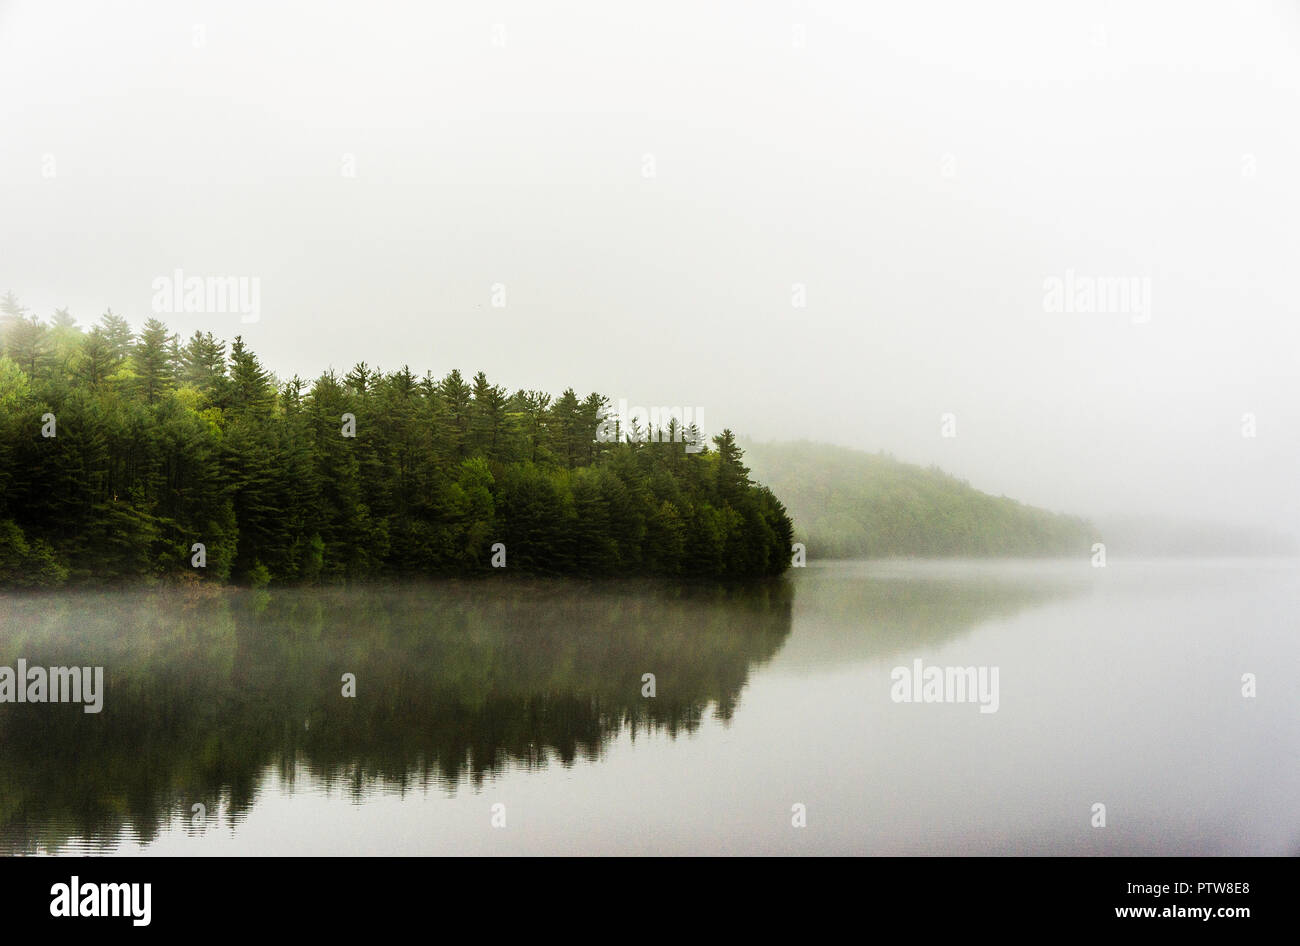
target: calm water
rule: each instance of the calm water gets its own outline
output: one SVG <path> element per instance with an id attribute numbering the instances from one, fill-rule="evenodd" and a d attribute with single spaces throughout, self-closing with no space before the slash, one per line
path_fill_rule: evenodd
<path id="1" fill-rule="evenodd" d="M 1094 570 L 1085 562 L 839 563 L 798 569 L 784 582 L 749 591 L 567 582 L 483 582 L 321 591 L 166 591 L 0 598 L 0 665 L 103 665 L 107 681 L 103 712 L 85 715 L 78 705 L 0 704 L 0 849 L 6 852 L 202 854 L 683 853 L 893 853 L 1300 854 L 1300 566 L 1294 561 L 1115 562 Z M 998 711 L 983 714 L 975 703 L 899 703 L 891 700 L 891 670 L 920 658 L 925 666 L 998 667 Z M 1242 697 L 1244 673 L 1257 675 L 1258 696 Z M 356 674 L 356 698 L 342 696 L 344 673 Z M 1106 804 L 1106 827 L 1091 827 L 1095 803 Z M 806 805 L 807 827 L 791 826 L 795 804 Z M 645 673 L 655 674 L 656 697 L 641 696 Z M 505 827 L 492 827 L 494 805 L 504 805 Z"/>

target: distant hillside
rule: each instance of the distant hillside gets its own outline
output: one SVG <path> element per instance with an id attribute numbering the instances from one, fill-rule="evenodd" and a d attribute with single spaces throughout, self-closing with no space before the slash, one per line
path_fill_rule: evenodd
<path id="1" fill-rule="evenodd" d="M 810 557 L 829 558 L 904 556 L 1020 556 L 1088 554 L 1096 536 L 1088 521 L 1028 506 L 1008 498 L 990 496 L 935 468 L 926 469 L 885 456 L 822 444 L 800 442 L 775 444 L 745 443 L 746 460 L 755 479 L 771 488 L 784 503 L 794 521 L 796 540 L 806 543 Z"/>

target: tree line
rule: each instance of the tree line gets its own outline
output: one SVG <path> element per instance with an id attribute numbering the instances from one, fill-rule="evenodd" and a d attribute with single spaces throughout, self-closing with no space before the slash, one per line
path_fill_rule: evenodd
<path id="1" fill-rule="evenodd" d="M 489 572 L 499 542 L 507 569 L 535 574 L 604 576 L 627 575 L 746 579 L 780 574 L 790 562 L 792 523 L 772 491 L 752 481 L 734 436 L 726 429 L 696 453 L 683 449 L 697 432 L 620 430 L 603 437 L 611 422 L 607 397 L 509 389 L 454 370 L 440 378 L 358 364 L 343 375 L 329 369 L 310 383 L 296 376 L 279 381 L 238 336 L 229 344 L 201 331 L 183 341 L 155 318 L 138 332 L 111 310 L 86 332 L 62 309 L 48 323 L 30 315 L 10 293 L 0 300 L 0 585 L 56 585 L 69 581 L 179 578 L 252 584 Z"/>

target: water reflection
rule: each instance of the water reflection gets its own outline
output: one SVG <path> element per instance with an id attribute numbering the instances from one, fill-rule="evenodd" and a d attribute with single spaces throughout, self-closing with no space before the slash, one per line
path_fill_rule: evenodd
<path id="1" fill-rule="evenodd" d="M 781 655 L 784 669 L 808 669 L 922 653 L 965 635 L 987 621 L 1011 617 L 1024 611 L 1093 591 L 1089 573 L 1070 563 L 996 560 L 940 560 L 934 561 L 885 560 L 844 562 L 809 569 L 799 578 L 793 616 L 798 629 Z"/>
<path id="2" fill-rule="evenodd" d="M 0 598 L 0 664 L 104 665 L 107 687 L 103 713 L 86 715 L 79 706 L 0 705 L 0 850 L 9 853 L 58 850 L 75 838 L 78 848 L 112 849 L 124 836 L 147 843 L 198 804 L 238 826 L 265 790 L 292 793 L 299 778 L 363 799 L 381 791 L 478 786 L 508 765 L 536 769 L 599 760 L 614 739 L 646 732 L 692 734 L 708 714 L 730 721 L 752 672 L 789 644 L 783 662 L 836 663 L 892 654 L 905 646 L 951 638 L 992 616 L 1030 606 L 1068 590 L 1048 582 L 901 581 L 887 574 L 847 575 L 810 570 L 798 578 L 745 588 L 544 581 L 508 581 L 267 591 L 183 589 Z M 344 673 L 355 674 L 356 699 L 342 697 Z M 645 673 L 655 674 L 656 698 L 641 696 Z"/>
<path id="3" fill-rule="evenodd" d="M 508 763 L 537 768 L 597 758 L 618 733 L 663 730 L 674 736 L 695 730 L 707 712 L 729 720 L 752 668 L 770 659 L 790 633 L 792 591 L 787 581 L 746 588 L 638 586 L 535 581 L 275 591 L 167 591 L 12 598 L 0 602 L 0 663 L 25 657 L 31 665 L 103 665 L 108 686 L 103 713 L 87 716 L 78 705 L 0 705 L 0 844 L 9 853 L 55 848 L 72 836 L 112 844 L 122 831 L 147 842 L 171 816 L 199 802 L 237 823 L 253 803 L 268 765 L 289 785 L 301 771 L 362 797 L 377 784 L 400 790 L 411 784 L 477 784 Z M 644 673 L 655 673 L 656 698 L 642 697 Z M 356 698 L 342 696 L 344 673 L 355 674 Z"/>

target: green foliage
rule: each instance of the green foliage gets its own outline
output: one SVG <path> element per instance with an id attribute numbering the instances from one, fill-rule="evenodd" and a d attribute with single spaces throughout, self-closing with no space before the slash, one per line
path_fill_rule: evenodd
<path id="1" fill-rule="evenodd" d="M 807 443 L 748 445 L 748 457 L 763 480 L 784 497 L 796 524 L 796 538 L 807 545 L 809 556 L 827 559 L 900 556 L 1021 556 L 1087 554 L 1094 537 L 1090 524 L 1081 519 L 1027 506 L 1008 498 L 988 495 L 941 471 L 903 463 L 883 454 L 875 455 L 829 445 Z"/>
<path id="2" fill-rule="evenodd" d="M 111 311 L 86 333 L 64 312 L 48 327 L 7 296 L 0 300 L 0 585 L 75 580 L 176 579 L 261 585 L 418 575 L 490 573 L 493 544 L 504 543 L 511 572 L 574 575 L 656 575 L 717 579 L 748 579 L 779 574 L 788 566 L 792 525 L 771 492 L 752 483 L 730 431 L 717 437 L 718 450 L 687 454 L 681 442 L 597 442 L 608 400 L 567 390 L 556 399 L 536 391 L 509 392 L 479 372 L 468 382 L 459 371 L 419 379 L 406 367 L 389 374 L 361 363 L 341 377 L 330 370 L 309 384 L 296 377 L 280 384 L 238 336 L 229 347 L 209 334 L 196 333 L 184 344 L 152 318 L 138 336 Z M 57 417 L 57 437 L 41 436 L 41 416 Z M 206 547 L 206 568 L 190 565 L 196 542 Z"/>
<path id="3" fill-rule="evenodd" d="M 21 529 L 11 521 L 0 520 L 0 585 L 11 585 L 21 587 L 43 587 L 59 585 L 68 578 L 68 571 L 57 559 L 52 549 L 43 540 L 30 545 Z"/>

